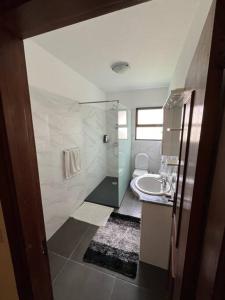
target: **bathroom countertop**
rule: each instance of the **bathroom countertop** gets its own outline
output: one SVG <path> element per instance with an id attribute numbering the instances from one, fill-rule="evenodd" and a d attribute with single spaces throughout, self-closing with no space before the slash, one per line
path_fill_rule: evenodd
<path id="1" fill-rule="evenodd" d="M 139 199 L 141 201 L 150 203 L 159 205 L 168 206 L 170 207 L 173 206 L 173 202 L 169 197 L 162 195 L 164 196 L 151 195 L 143 193 L 136 188 L 134 182 L 134 180 L 132 180 L 130 184 L 130 186 L 132 190 Z"/>

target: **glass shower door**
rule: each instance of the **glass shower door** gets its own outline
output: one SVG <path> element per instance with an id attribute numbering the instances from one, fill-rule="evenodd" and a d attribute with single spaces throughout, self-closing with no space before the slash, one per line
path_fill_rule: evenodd
<path id="1" fill-rule="evenodd" d="M 108 138 L 108 142 L 106 145 L 106 149 L 107 171 L 107 178 L 110 183 L 107 188 L 106 193 L 106 197 L 110 197 L 111 201 L 110 205 L 108 206 L 112 206 L 117 208 L 119 207 L 118 194 L 118 185 L 119 187 L 118 180 L 118 124 L 117 126 L 118 119 L 118 104 L 115 100 L 115 102 L 112 102 L 106 103 L 106 125 Z"/>
<path id="2" fill-rule="evenodd" d="M 106 206 L 118 208 L 118 131 L 117 124 L 118 108 L 118 104 L 116 101 L 110 102 L 103 101 L 96 103 L 82 103 L 81 109 L 83 129 L 83 134 L 82 138 L 83 142 L 82 149 L 83 149 L 82 154 L 83 170 L 85 170 L 85 177 L 82 183 L 86 189 L 86 194 L 85 201 Z"/>
<path id="3" fill-rule="evenodd" d="M 119 103 L 118 112 L 118 127 L 119 157 L 118 164 L 119 164 L 118 168 L 119 178 L 118 201 L 118 205 L 119 207 L 128 187 L 131 177 L 131 111 L 129 110 L 124 106 L 120 104 Z"/>

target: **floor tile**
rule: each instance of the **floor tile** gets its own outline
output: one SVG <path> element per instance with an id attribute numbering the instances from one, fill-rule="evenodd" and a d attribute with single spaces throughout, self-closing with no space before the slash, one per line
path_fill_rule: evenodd
<path id="1" fill-rule="evenodd" d="M 157 267 L 141 262 L 139 262 L 138 272 L 137 273 L 136 284 L 143 287 L 150 289 L 152 291 L 156 291 L 160 290 L 161 291 L 165 291 L 167 287 L 168 279 L 168 273 L 167 271 Z"/>
<path id="2" fill-rule="evenodd" d="M 54 280 L 59 273 L 60 272 L 67 261 L 66 258 L 63 257 L 55 254 L 51 252 L 49 252 L 49 259 L 51 275 L 52 281 L 54 281 Z"/>
<path id="3" fill-rule="evenodd" d="M 165 291 L 167 286 L 167 280 L 168 278 L 167 271 L 157 267 L 141 262 L 139 262 L 136 278 L 133 279 L 120 274 L 115 275 L 120 279 L 127 281 L 133 284 L 150 290 L 153 292 L 158 291 L 158 290 Z"/>
<path id="4" fill-rule="evenodd" d="M 139 287 L 133 285 L 125 281 L 117 279 L 114 286 L 113 292 L 111 298 L 111 300 L 123 300 L 127 299 L 132 300 L 163 300 L 161 299 L 152 298 L 149 290 Z"/>
<path id="5" fill-rule="evenodd" d="M 69 260 L 57 278 L 54 284 L 54 300 L 110 300 L 115 282 L 115 278 L 104 273 L 94 270 L 88 269 L 86 266 L 70 261 Z"/>
<path id="6" fill-rule="evenodd" d="M 72 218 L 69 218 L 51 238 L 48 242 L 48 249 L 53 252 L 61 255 L 68 258 L 71 254 L 78 243 L 81 239 L 84 233 L 87 231 L 89 224 L 84 222 L 79 221 Z"/>
<path id="7" fill-rule="evenodd" d="M 123 200 L 119 209 L 116 210 L 116 212 L 123 214 L 132 216 L 136 217 L 141 218 L 141 214 L 142 204 L 140 200 L 134 195 L 130 188 L 126 191 Z"/>
<path id="8" fill-rule="evenodd" d="M 76 247 L 74 252 L 73 253 L 71 257 L 71 259 L 78 262 L 83 263 L 83 257 L 85 253 L 88 248 L 90 243 L 94 236 L 98 228 L 97 226 L 89 224 L 89 226 L 87 230 L 80 241 L 78 246 Z"/>
<path id="9" fill-rule="evenodd" d="M 88 230 L 86 231 L 72 255 L 70 259 L 88 266 L 88 268 L 100 270 L 100 271 L 131 283 L 145 288 L 153 290 L 153 291 L 158 289 L 163 290 L 165 289 L 167 282 L 167 271 L 151 265 L 141 262 L 139 262 L 138 268 L 137 275 L 135 279 L 130 278 L 121 274 L 96 265 L 84 262 L 83 259 L 85 253 L 98 228 L 99 227 L 90 224 Z"/>
<path id="10" fill-rule="evenodd" d="M 54 282 L 54 288 L 55 300 L 111 300 L 129 299 L 130 300 L 164 300 L 165 298 L 167 279 L 167 272 L 159 268 L 140 262 L 138 268 L 137 275 L 135 279 L 130 278 L 102 267 L 87 263 L 83 261 L 83 257 L 90 243 L 98 228 L 97 226 L 70 218 L 55 234 L 48 242 L 50 264 L 51 268 L 51 275 Z M 128 190 L 125 196 L 122 204 L 119 213 L 141 217 L 141 204 L 133 194 L 131 190 Z"/>
<path id="11" fill-rule="evenodd" d="M 79 243 L 78 247 L 76 247 L 74 252 L 73 253 L 70 258 L 70 260 L 81 263 L 85 265 L 89 268 L 91 269 L 95 269 L 115 277 L 117 276 L 117 273 L 110 270 L 106 268 L 101 267 L 94 264 L 88 263 L 83 261 L 84 254 L 85 254 L 88 248 L 90 243 L 94 236 L 98 228 L 97 226 L 91 225 L 90 225 L 87 231 L 83 236 L 81 241 Z"/>

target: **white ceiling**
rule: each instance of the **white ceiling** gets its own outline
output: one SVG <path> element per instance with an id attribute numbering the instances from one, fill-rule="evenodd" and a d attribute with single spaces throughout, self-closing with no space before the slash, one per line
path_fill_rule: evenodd
<path id="1" fill-rule="evenodd" d="M 171 79 L 183 45 L 198 5 L 199 0 L 155 0 L 135 6 L 80 23 L 32 38 L 37 43 L 58 58 L 77 72 L 106 92 L 112 92 L 126 90 L 155 87 L 168 86 Z M 127 73 L 123 74 L 114 74 L 110 68 L 111 64 L 117 61 L 128 61 L 131 67 Z"/>

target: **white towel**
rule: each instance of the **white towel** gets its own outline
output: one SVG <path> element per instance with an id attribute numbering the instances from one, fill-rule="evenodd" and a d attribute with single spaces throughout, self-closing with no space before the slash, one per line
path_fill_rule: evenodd
<path id="1" fill-rule="evenodd" d="M 68 179 L 74 176 L 78 173 L 80 172 L 81 168 L 80 156 L 80 152 L 79 148 L 72 148 L 68 150 L 65 150 L 64 153 L 64 161 L 65 175 L 66 179 Z"/>

